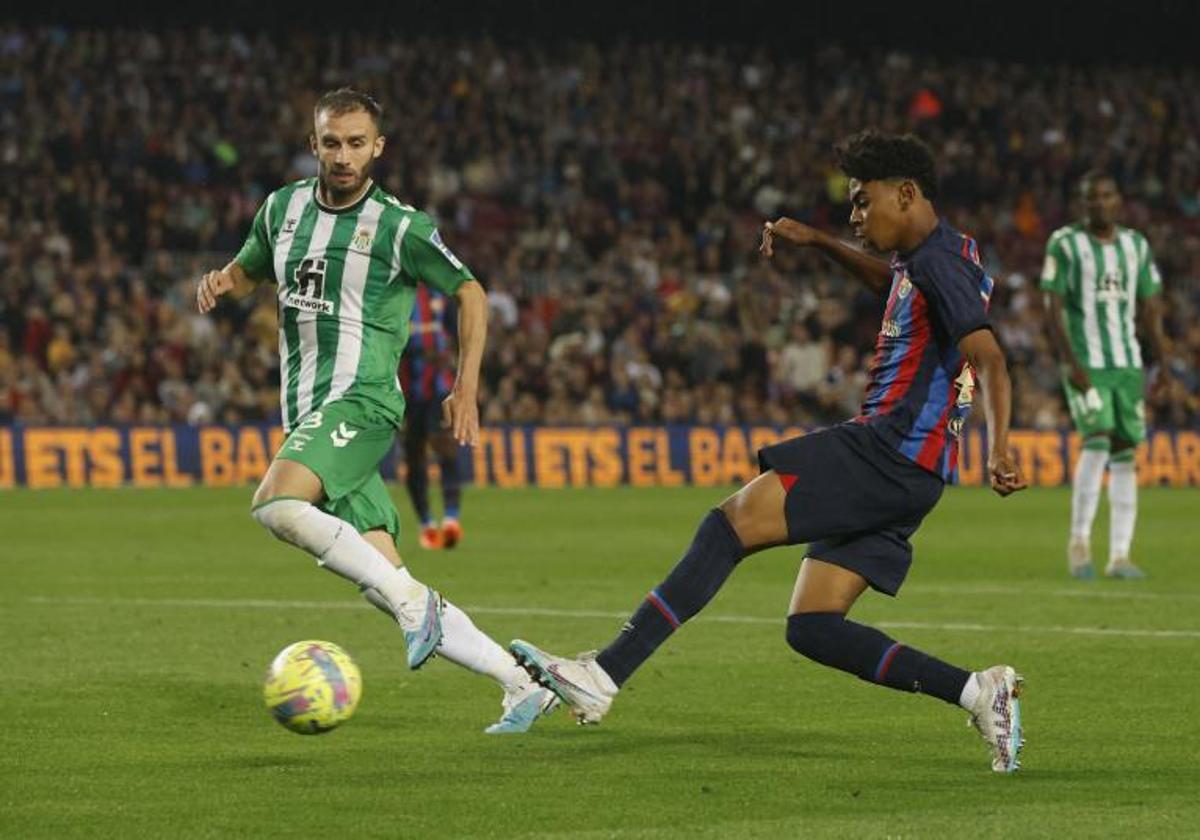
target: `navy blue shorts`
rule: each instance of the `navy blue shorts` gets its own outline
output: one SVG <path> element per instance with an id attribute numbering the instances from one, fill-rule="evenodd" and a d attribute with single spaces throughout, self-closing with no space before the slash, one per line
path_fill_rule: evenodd
<path id="1" fill-rule="evenodd" d="M 405 410 L 405 426 L 404 437 L 406 451 L 420 447 L 422 453 L 430 437 L 446 429 L 443 425 L 442 402 L 445 396 L 432 400 L 413 400 L 406 403 Z"/>
<path id="2" fill-rule="evenodd" d="M 785 509 L 789 544 L 809 543 L 808 556 L 846 568 L 864 577 L 872 588 L 894 596 L 905 579 L 912 560 L 911 536 L 942 495 L 943 481 L 886 445 L 868 426 L 846 423 L 763 448 L 758 453 L 760 471 L 775 470 L 786 488 Z"/>

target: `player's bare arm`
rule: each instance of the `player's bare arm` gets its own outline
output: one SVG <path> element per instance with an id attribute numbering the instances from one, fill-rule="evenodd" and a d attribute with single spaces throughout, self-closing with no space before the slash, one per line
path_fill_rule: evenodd
<path id="1" fill-rule="evenodd" d="M 253 292 L 257 285 L 236 261 L 232 261 L 219 271 L 211 271 L 204 274 L 197 286 L 197 308 L 202 315 L 210 311 L 217 305 L 217 299 L 228 294 L 236 298 L 241 298 Z"/>
<path id="2" fill-rule="evenodd" d="M 774 238 L 778 237 L 797 245 L 813 247 L 852 273 L 877 293 L 886 290 L 891 283 L 892 271 L 888 262 L 803 223 L 782 216 L 777 221 L 764 223 L 760 252 L 770 259 L 774 253 Z"/>
<path id="3" fill-rule="evenodd" d="M 1005 357 L 990 329 L 979 329 L 965 336 L 959 343 L 959 350 L 980 379 L 985 397 L 988 430 L 989 452 L 988 468 L 992 489 L 1003 497 L 1028 486 L 1008 446 L 1007 440 L 1011 413 L 1011 386 Z"/>
<path id="4" fill-rule="evenodd" d="M 486 337 L 488 311 L 486 294 L 479 282 L 471 280 L 461 284 L 456 294 L 458 305 L 459 352 L 456 379 L 451 393 L 443 403 L 443 416 L 446 423 L 452 430 L 454 438 L 461 445 L 477 446 L 479 435 L 479 422 L 477 401 L 479 374 Z"/>
<path id="5" fill-rule="evenodd" d="M 1170 344 L 1163 327 L 1163 306 L 1160 296 L 1153 296 L 1142 299 L 1138 313 L 1139 335 L 1147 341 L 1153 358 L 1158 364 L 1158 373 L 1154 388 L 1158 391 L 1165 387 L 1171 375 L 1169 362 Z"/>
<path id="6" fill-rule="evenodd" d="M 1062 299 L 1060 295 L 1053 292 L 1046 292 L 1044 296 L 1044 307 L 1046 315 L 1046 325 L 1051 344 L 1058 362 L 1063 368 L 1072 386 L 1082 394 L 1091 388 L 1091 382 L 1086 370 L 1074 353 L 1064 327 Z"/>

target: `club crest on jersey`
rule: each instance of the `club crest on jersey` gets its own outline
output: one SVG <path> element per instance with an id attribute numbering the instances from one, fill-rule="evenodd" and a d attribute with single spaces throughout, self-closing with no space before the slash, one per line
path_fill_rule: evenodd
<path id="1" fill-rule="evenodd" d="M 957 391 L 956 404 L 959 407 L 966 407 L 973 404 L 973 399 L 976 382 L 972 368 L 968 365 L 964 364 L 962 370 L 954 382 Z"/>
<path id="2" fill-rule="evenodd" d="M 913 285 L 910 279 L 906 276 L 904 276 L 899 285 L 897 291 L 897 296 L 900 300 L 906 298 L 912 291 Z"/>
<path id="3" fill-rule="evenodd" d="M 430 236 L 430 242 L 442 253 L 455 269 L 462 270 L 463 264 L 444 243 L 440 235 L 439 231 L 435 229 Z"/>
<path id="4" fill-rule="evenodd" d="M 359 228 L 354 234 L 350 243 L 350 249 L 365 252 L 369 251 L 373 238 L 371 231 L 366 228 Z"/>
<path id="5" fill-rule="evenodd" d="M 964 424 L 965 418 L 960 415 L 950 419 L 947 425 L 947 430 L 950 435 L 955 438 L 960 438 Z"/>

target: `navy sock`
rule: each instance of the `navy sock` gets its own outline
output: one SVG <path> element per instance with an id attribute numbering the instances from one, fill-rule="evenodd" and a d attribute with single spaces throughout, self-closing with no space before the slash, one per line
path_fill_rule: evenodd
<path id="1" fill-rule="evenodd" d="M 457 455 L 439 459 L 443 505 L 443 516 L 454 519 L 459 518 L 461 499 L 461 479 Z"/>
<path id="2" fill-rule="evenodd" d="M 406 484 L 410 498 L 419 521 L 423 527 L 432 521 L 429 508 L 428 487 L 428 478 L 425 458 L 410 452 L 407 459 L 407 471 Z M 424 443 L 418 445 L 423 449 Z"/>
<path id="3" fill-rule="evenodd" d="M 855 675 L 862 679 L 903 691 L 924 693 L 956 705 L 970 673 L 919 651 L 896 642 L 875 628 L 849 621 L 839 612 L 815 612 L 791 615 L 788 620 L 787 641 L 796 651 L 817 662 Z"/>
<path id="4" fill-rule="evenodd" d="M 745 554 L 743 547 L 724 513 L 714 508 L 702 521 L 687 552 L 663 582 L 649 593 L 613 642 L 597 656 L 597 662 L 618 686 L 622 685 L 643 662 L 683 623 L 699 612 L 716 594 Z"/>

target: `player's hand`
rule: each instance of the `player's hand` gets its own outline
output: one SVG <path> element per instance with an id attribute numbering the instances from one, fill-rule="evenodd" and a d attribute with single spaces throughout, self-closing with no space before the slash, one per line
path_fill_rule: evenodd
<path id="1" fill-rule="evenodd" d="M 1028 485 L 1021 473 L 1012 452 L 1006 450 L 990 453 L 988 465 L 990 480 L 992 489 L 1002 497 L 1026 488 Z"/>
<path id="2" fill-rule="evenodd" d="M 1076 365 L 1071 367 L 1068 376 L 1068 380 L 1074 389 L 1080 393 L 1085 394 L 1093 387 L 1087 372 L 1081 367 Z"/>
<path id="3" fill-rule="evenodd" d="M 209 312 L 216 306 L 218 298 L 234 289 L 235 285 L 234 278 L 224 271 L 209 271 L 201 279 L 197 288 L 197 310 L 202 314 Z"/>
<path id="4" fill-rule="evenodd" d="M 454 438 L 459 445 L 476 446 L 479 440 L 479 421 L 478 406 L 475 393 L 457 385 L 442 403 L 442 409 L 444 426 L 451 429 Z"/>
<path id="5" fill-rule="evenodd" d="M 773 241 L 776 236 L 780 237 L 797 245 L 806 246 L 815 243 L 819 235 L 816 230 L 805 224 L 786 217 L 781 217 L 774 222 L 768 221 L 764 225 L 760 247 L 760 253 L 769 258 L 773 256 Z"/>
<path id="6" fill-rule="evenodd" d="M 1169 399 L 1174 389 L 1175 379 L 1173 372 L 1168 364 L 1159 364 L 1149 388 L 1149 397 L 1156 402 L 1161 402 Z"/>

